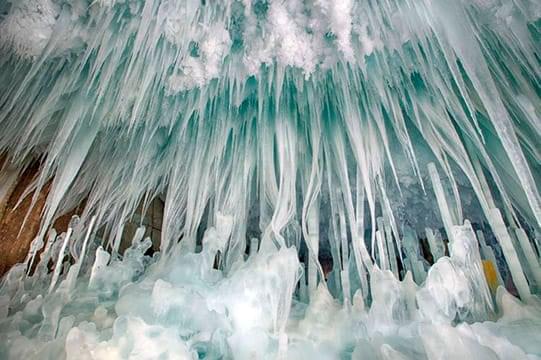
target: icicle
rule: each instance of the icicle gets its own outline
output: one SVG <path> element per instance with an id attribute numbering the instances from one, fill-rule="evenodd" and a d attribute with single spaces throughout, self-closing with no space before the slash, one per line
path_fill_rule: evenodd
<path id="1" fill-rule="evenodd" d="M 535 244 L 536 244 L 538 260 L 539 259 L 541 258 L 541 231 L 535 230 L 534 237 Z"/>
<path id="2" fill-rule="evenodd" d="M 0 7 L 0 211 L 7 219 L 28 208 L 20 234 L 34 231 L 35 213 L 41 222 L 25 262 L 14 266 L 0 281 L 0 355 L 9 358 L 135 358 L 355 358 L 528 358 L 540 354 L 541 306 L 533 295 L 541 286 L 540 250 L 541 199 L 539 195 L 540 125 L 539 5 L 535 1 L 361 0 L 276 1 L 56 0 L 6 1 Z M 50 230 L 53 220 L 75 210 L 83 215 L 60 237 Z M 501 286 L 514 290 L 510 281 L 502 281 L 506 262 L 522 301 L 518 301 Z M 153 198 L 164 201 L 160 222 L 148 210 Z M 472 230 L 488 223 L 497 239 L 488 246 L 482 232 Z M 423 259 L 424 228 L 434 263 Z M 140 226 L 130 240 L 131 221 L 146 226 L 153 239 L 145 238 L 145 228 Z M 156 234 L 160 237 L 160 252 L 149 251 Z M 437 204 L 426 193 L 426 181 L 431 182 Z M 48 232 L 48 238 L 36 268 L 36 257 Z M 10 261 L 16 257 L 9 244 L 4 244 Z M 494 313 L 492 297 L 495 293 L 498 312 Z M 126 239 L 133 242 L 121 255 Z M 15 195 L 15 212 L 8 213 Z"/>
<path id="3" fill-rule="evenodd" d="M 100 277 L 103 270 L 107 265 L 111 256 L 108 252 L 104 251 L 101 246 L 96 250 L 95 259 L 91 271 L 88 287 L 91 289 L 95 287 Z"/>
<path id="4" fill-rule="evenodd" d="M 350 270 L 346 269 L 345 270 L 341 270 L 340 275 L 342 285 L 343 295 L 343 299 L 344 306 L 348 309 L 352 303 L 351 298 L 351 289 L 350 282 L 349 271 Z"/>
<path id="5" fill-rule="evenodd" d="M 249 258 L 253 258 L 258 253 L 258 249 L 259 241 L 257 238 L 252 238 L 250 241 L 249 254 Z"/>
<path id="6" fill-rule="evenodd" d="M 492 223 L 492 227 L 500 245 L 514 282 L 520 296 L 523 301 L 528 301 L 531 294 L 530 290 L 516 252 L 513 246 L 511 238 L 502 219 L 500 211 L 497 209 L 492 209 L 490 214 Z"/>
<path id="7" fill-rule="evenodd" d="M 381 269 L 384 270 L 389 270 L 390 268 L 388 255 L 386 249 L 386 244 L 384 240 L 383 230 L 380 230 L 376 231 L 376 237 L 378 252 L 379 264 Z"/>
<path id="8" fill-rule="evenodd" d="M 452 243 L 453 239 L 453 233 L 452 229 L 453 223 L 453 219 L 446 198 L 440 178 L 434 163 L 428 163 L 428 169 L 430 177 L 436 197 L 438 205 L 444 226 L 450 243 Z"/>
<path id="9" fill-rule="evenodd" d="M 65 233 L 63 242 L 59 252 L 57 260 L 55 265 L 53 274 L 49 288 L 48 293 L 51 293 L 55 286 L 59 278 L 62 267 L 63 260 L 66 248 L 71 236 L 73 230 L 70 226 Z"/>
<path id="10" fill-rule="evenodd" d="M 34 261 L 36 255 L 43 247 L 44 246 L 43 239 L 39 237 L 36 237 L 32 242 L 30 246 L 30 249 L 26 260 L 25 261 L 26 266 L 27 270 L 27 276 L 30 274 Z"/>
<path id="11" fill-rule="evenodd" d="M 475 308 L 473 316 L 476 318 L 482 318 L 486 316 L 487 312 L 491 312 L 493 308 L 492 298 L 490 294 L 484 271 L 481 263 L 481 259 L 478 246 L 478 241 L 469 221 L 466 220 L 462 226 L 456 225 L 453 228 L 455 241 L 450 246 L 449 252 L 453 261 L 464 270 L 466 276 L 470 279 L 474 294 L 474 306 Z"/>
<path id="12" fill-rule="evenodd" d="M 306 240 L 310 242 L 308 265 L 308 290 L 311 295 L 317 287 L 318 281 L 318 268 L 316 262 L 318 258 L 319 244 L 319 211 L 318 202 L 315 205 L 311 207 L 308 213 L 307 223 L 308 229 L 309 238 Z"/>
<path id="13" fill-rule="evenodd" d="M 414 280 L 419 284 L 420 284 L 425 280 L 426 276 L 426 271 L 423 263 L 420 259 L 420 252 L 418 240 L 415 231 L 409 227 L 405 227 L 404 232 L 403 243 L 406 255 L 406 269 L 412 272 Z"/>
<path id="14" fill-rule="evenodd" d="M 440 234 L 438 230 L 433 231 L 432 229 L 426 227 L 425 231 L 433 259 L 434 263 L 440 258 L 444 256 L 445 252 L 444 244 Z"/>
<path id="15" fill-rule="evenodd" d="M 391 270 L 393 273 L 395 277 L 399 278 L 397 259 L 397 255 L 396 255 L 394 243 L 393 236 L 391 229 L 391 227 L 386 223 L 388 222 L 384 221 L 384 233 L 386 245 L 386 249 L 388 250 L 390 266 Z"/>
<path id="16" fill-rule="evenodd" d="M 85 256 L 88 242 L 92 233 L 96 218 L 97 217 L 93 216 L 90 221 L 88 225 L 87 231 L 84 239 L 81 251 L 77 260 L 75 264 L 70 267 L 68 274 L 66 278 L 66 288 L 68 292 L 72 291 L 75 287 L 78 276 L 84 260 L 85 260 Z"/>
<path id="17" fill-rule="evenodd" d="M 528 266 L 533 276 L 533 281 L 537 286 L 538 290 L 541 286 L 541 267 L 535 256 L 535 252 L 525 232 L 522 228 L 519 228 L 514 230 L 525 258 Z"/>
<path id="18" fill-rule="evenodd" d="M 34 283 L 39 280 L 42 275 L 46 274 L 48 270 L 47 267 L 52 254 L 52 250 L 51 250 L 57 239 L 57 235 L 55 230 L 51 229 L 48 236 L 47 241 L 43 250 L 40 256 L 40 260 L 37 266 L 36 266 Z"/>

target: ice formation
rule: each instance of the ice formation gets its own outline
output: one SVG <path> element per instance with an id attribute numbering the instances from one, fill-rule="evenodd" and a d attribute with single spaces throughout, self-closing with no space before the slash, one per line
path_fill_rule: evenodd
<path id="1" fill-rule="evenodd" d="M 541 359 L 541 196 L 541 3 L 534 0 L 183 0 L 9 0 L 0 2 L 0 153 L 9 156 L 0 173 L 1 182 L 10 181 L 36 157 L 41 159 L 39 176 L 26 193 L 51 185 L 40 228 L 25 262 L 15 265 L 0 281 L 0 359 Z M 141 226 L 123 251 L 124 227 L 142 203 L 142 214 L 155 198 L 165 201 L 159 251 L 150 251 L 152 243 Z M 61 235 L 52 228 L 55 218 L 83 202 L 84 210 Z"/>

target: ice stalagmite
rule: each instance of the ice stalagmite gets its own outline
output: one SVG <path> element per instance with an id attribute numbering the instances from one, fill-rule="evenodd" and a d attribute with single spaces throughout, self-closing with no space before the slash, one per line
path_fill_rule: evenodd
<path id="1" fill-rule="evenodd" d="M 541 4 L 533 0 L 313 0 L 94 0 L 7 0 L 0 3 L 0 218 L 19 178 L 33 165 L 40 170 L 15 202 L 40 207 L 40 193 L 47 196 L 27 257 L 11 268 L 0 280 L 0 359 L 336 359 L 541 359 L 541 245 Z M 62 215 L 77 212 L 64 232 L 55 225 Z M 25 230 L 33 217 L 29 215 L 21 221 Z"/>

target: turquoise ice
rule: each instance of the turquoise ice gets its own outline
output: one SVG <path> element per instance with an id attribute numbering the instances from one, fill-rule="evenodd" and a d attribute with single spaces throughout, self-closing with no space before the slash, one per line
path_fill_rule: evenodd
<path id="1" fill-rule="evenodd" d="M 0 170 L 2 182 L 35 158 L 41 159 L 40 175 L 31 188 L 39 190 L 52 181 L 39 233 L 27 259 L 4 276 L 0 289 L 0 358 L 137 359 L 424 359 L 535 359 L 541 357 L 541 266 L 541 3 L 533 0 L 226 0 L 6 0 L 0 3 L 0 153 L 8 154 L 11 168 Z M 142 203 L 143 212 L 155 198 L 165 201 L 159 251 L 150 255 L 151 241 L 138 229 L 128 250 L 121 251 L 124 227 Z M 85 201 L 84 210 L 63 235 L 52 230 L 53 219 Z M 487 260 L 496 267 L 498 291 L 492 290 L 484 273 Z"/>

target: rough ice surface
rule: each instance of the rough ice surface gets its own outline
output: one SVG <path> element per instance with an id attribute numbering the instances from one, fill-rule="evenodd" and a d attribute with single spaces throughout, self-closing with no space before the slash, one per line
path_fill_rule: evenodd
<path id="1" fill-rule="evenodd" d="M 0 359 L 541 359 L 541 195 L 541 3 L 533 0 L 312 0 L 175 1 L 171 0 L 9 0 L 0 2 L 0 153 L 9 156 L 0 173 L 0 199 L 33 157 L 41 158 L 39 175 L 30 190 L 39 190 L 51 184 L 41 227 L 24 263 L 15 265 L 0 281 Z M 142 227 L 128 240 L 123 228 L 142 204 L 143 214 L 155 198 L 165 202 L 158 253 Z M 84 210 L 61 235 L 51 228 L 55 218 L 83 202 Z"/>

